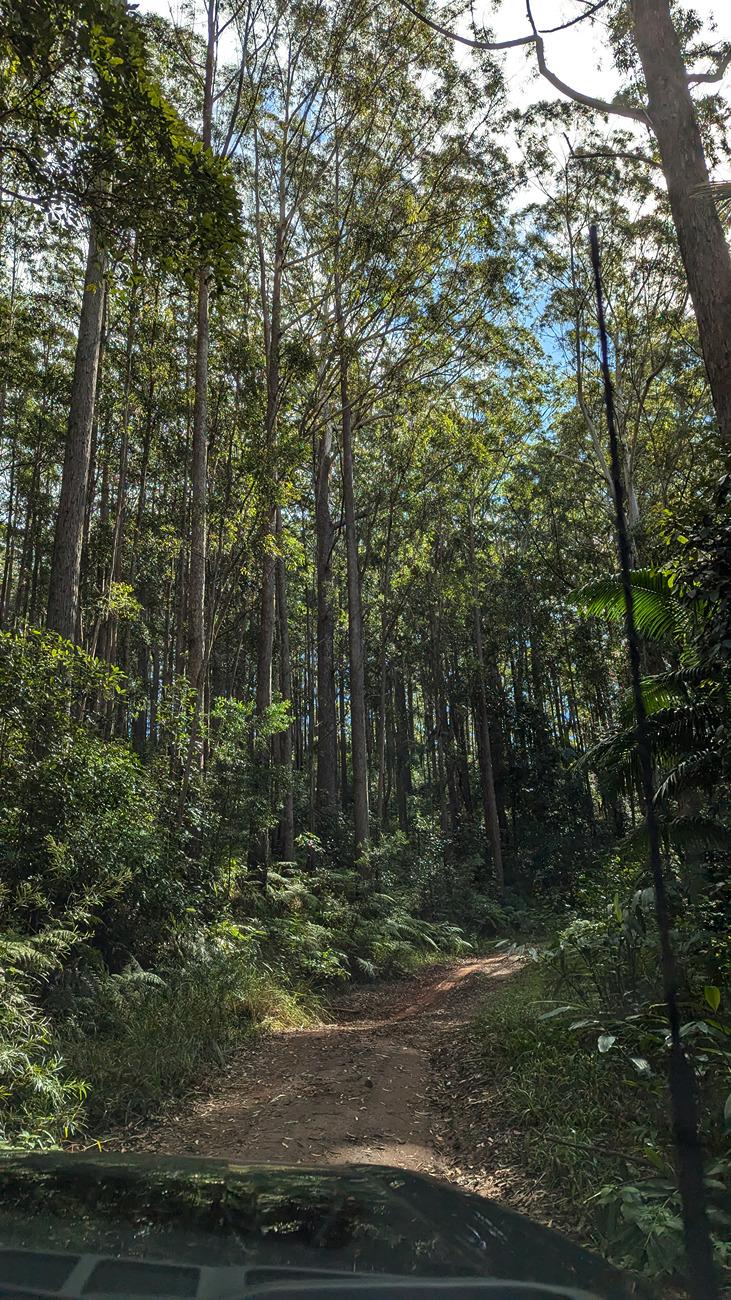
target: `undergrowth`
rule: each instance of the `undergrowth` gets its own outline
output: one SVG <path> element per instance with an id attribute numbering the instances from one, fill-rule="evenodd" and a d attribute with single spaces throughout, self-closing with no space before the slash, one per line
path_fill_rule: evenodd
<path id="1" fill-rule="evenodd" d="M 253 707 L 237 700 L 219 701 L 212 711 L 208 770 L 192 774 L 182 801 L 179 782 L 192 748 L 193 697 L 185 681 L 173 682 L 159 701 L 160 750 L 145 763 L 124 739 L 107 739 L 109 717 L 128 700 L 130 685 L 120 672 L 51 633 L 25 629 L 0 639 L 0 1146 L 43 1148 L 68 1140 L 92 1140 L 120 1122 L 147 1115 L 222 1061 L 235 1045 L 260 1025 L 302 1025 L 317 1014 L 324 991 L 346 980 L 403 975 L 425 960 L 458 953 L 467 947 L 454 921 L 453 895 L 464 883 L 445 865 L 444 844 L 425 820 L 417 852 L 403 836 L 382 836 L 366 861 L 353 865 L 352 837 L 344 816 L 335 816 L 321 839 L 309 833 L 298 838 L 294 861 L 251 872 L 248 865 L 252 831 L 261 817 L 260 771 L 252 757 Z M 286 711 L 278 701 L 264 720 L 258 719 L 259 739 L 286 726 Z"/>
<path id="2" fill-rule="evenodd" d="M 92 921 L 86 914 L 76 917 L 76 925 L 22 939 L 0 941 L 0 972 L 4 996 L 0 1020 L 0 1146 L 43 1148 L 68 1140 L 97 1139 L 119 1124 L 150 1115 L 224 1061 L 230 1052 L 258 1027 L 303 1027 L 323 1015 L 323 993 L 347 980 L 401 976 L 428 962 L 465 952 L 469 946 L 453 924 L 416 919 L 391 895 L 372 892 L 366 900 L 344 901 L 340 877 L 322 868 L 305 880 L 293 863 L 288 872 L 272 873 L 266 894 L 241 877 L 236 897 L 229 900 L 225 914 L 205 929 L 196 924 L 169 934 L 156 965 L 145 968 L 131 955 L 121 970 L 113 972 L 88 937 Z"/>
<path id="3" fill-rule="evenodd" d="M 683 1270 L 684 1246 L 666 1084 L 667 1036 L 662 1007 L 651 990 L 657 971 L 651 926 L 627 949 L 626 917 L 613 916 L 611 921 L 577 921 L 566 929 L 551 948 L 531 953 L 524 969 L 482 1010 L 474 1029 L 482 1073 L 498 1084 L 490 1092 L 490 1110 L 484 1121 L 492 1132 L 509 1134 L 509 1166 L 535 1187 L 534 1212 L 545 1213 L 619 1265 L 657 1279 L 677 1278 Z M 717 986 L 686 990 L 684 1035 L 698 1078 L 710 1217 L 719 1265 L 729 1266 L 728 1068 L 728 1028 L 717 1000 Z"/>

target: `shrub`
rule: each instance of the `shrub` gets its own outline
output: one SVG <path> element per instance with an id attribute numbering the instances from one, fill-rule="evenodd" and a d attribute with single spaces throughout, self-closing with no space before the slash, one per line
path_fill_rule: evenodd
<path id="1" fill-rule="evenodd" d="M 11 932 L 0 937 L 0 1146 L 44 1147 L 78 1131 L 83 1122 L 86 1086 L 69 1075 L 60 1056 L 54 1048 L 50 1022 L 41 1012 L 33 995 L 44 980 L 60 966 L 61 960 L 77 937 L 73 930 L 46 930 L 31 939 Z"/>
<path id="2" fill-rule="evenodd" d="M 87 971 L 78 986 L 71 1013 L 62 1018 L 57 1035 L 67 1070 L 77 1073 L 88 1082 L 87 1122 L 98 1132 L 113 1124 L 146 1115 L 205 1075 L 211 1064 L 222 1064 L 228 1052 L 259 1024 L 304 1025 L 313 1015 L 314 1001 L 283 987 L 271 973 L 254 966 L 248 944 L 219 933 L 210 933 L 182 962 L 156 972 L 145 971 L 135 962 L 116 976 L 102 970 L 93 976 Z"/>
<path id="3" fill-rule="evenodd" d="M 525 950 L 534 959 L 510 990 L 483 1012 L 476 1030 L 483 1058 L 503 1084 L 494 1104 L 504 1124 L 511 1128 L 520 1163 L 548 1189 L 562 1218 L 619 1264 L 655 1276 L 668 1276 L 683 1267 L 684 1247 L 667 1098 L 667 1026 L 659 992 L 657 946 L 651 890 L 635 890 L 623 904 L 617 896 L 602 914 L 576 919 L 544 951 Z M 724 1153 L 724 1104 L 728 1115 L 728 1069 L 731 1062 L 731 1030 L 723 1013 L 721 991 L 714 985 L 703 985 L 691 933 L 676 935 L 677 946 L 685 958 L 684 1036 L 699 1082 L 703 1139 L 711 1158 L 707 1172 L 710 1214 L 719 1262 L 728 1264 L 728 1185 L 730 1172 Z"/>

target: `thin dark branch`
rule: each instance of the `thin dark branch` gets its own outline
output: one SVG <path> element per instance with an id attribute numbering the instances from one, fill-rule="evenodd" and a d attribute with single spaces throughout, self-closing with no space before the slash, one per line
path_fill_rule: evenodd
<path id="1" fill-rule="evenodd" d="M 661 163 L 657 160 L 648 155 L 632 151 L 616 150 L 599 150 L 593 151 L 575 150 L 571 148 L 571 161 L 582 161 L 594 159 L 620 159 L 638 162 L 650 167 L 661 168 Z"/>
<path id="2" fill-rule="evenodd" d="M 560 32 L 584 21 L 603 8 L 609 3 L 609 0 L 596 0 L 590 7 L 576 17 L 550 29 L 540 29 L 542 35 Z"/>
<path id="3" fill-rule="evenodd" d="M 439 34 L 468 47 L 489 52 L 531 45 L 535 47 L 539 70 L 542 76 L 562 94 L 583 105 L 604 114 L 618 116 L 650 125 L 647 113 L 644 109 L 601 100 L 570 87 L 548 68 L 546 63 L 544 41 L 534 22 L 529 0 L 526 6 L 528 19 L 532 29 L 532 34 L 498 42 L 493 42 L 468 38 L 443 27 L 417 10 L 408 0 L 399 0 L 400 4 L 410 12 L 413 16 Z M 587 10 L 582 18 L 590 16 L 592 10 Z"/>

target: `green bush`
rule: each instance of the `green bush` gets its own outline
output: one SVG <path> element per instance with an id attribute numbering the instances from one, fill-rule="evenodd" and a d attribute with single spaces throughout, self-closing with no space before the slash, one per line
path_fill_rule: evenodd
<path id="1" fill-rule="evenodd" d="M 66 1069 L 79 1074 L 88 1084 L 87 1122 L 95 1132 L 104 1132 L 110 1125 L 147 1115 L 206 1074 L 211 1065 L 222 1064 L 229 1050 L 261 1023 L 304 1025 L 312 1015 L 314 1003 L 282 987 L 271 974 L 254 967 L 247 944 L 219 935 L 213 935 L 179 966 L 151 973 L 134 964 L 115 976 L 103 971 L 92 978 L 88 974 L 74 1001 L 74 1011 L 60 1022 L 58 1038 Z"/>
<path id="2" fill-rule="evenodd" d="M 216 703 L 208 736 L 209 763 L 204 777 L 191 762 L 193 705 L 189 686 L 176 680 L 163 691 L 158 720 L 163 742 L 146 764 L 125 741 L 106 739 L 112 712 L 133 708 L 133 691 L 120 673 L 49 632 L 24 630 L 0 636 L 0 899 L 3 905 L 0 969 L 4 1003 L 0 1018 L 0 1142 L 50 1145 L 84 1129 L 97 1133 L 130 1117 L 145 1115 L 188 1086 L 261 1022 L 302 1023 L 311 1015 L 320 991 L 347 979 L 403 974 L 426 961 L 465 950 L 461 934 L 444 914 L 444 897 L 425 904 L 434 879 L 444 880 L 444 841 L 426 822 L 420 831 L 423 862 L 402 835 L 382 840 L 357 870 L 346 863 L 346 826 L 337 818 L 325 843 L 308 834 L 297 845 L 299 861 L 269 870 L 266 890 L 246 865 L 251 830 L 270 823 L 269 792 L 251 752 L 253 728 L 265 739 L 286 726 L 287 710 L 275 701 L 262 725 L 250 705 L 232 700 Z"/>
<path id="3" fill-rule="evenodd" d="M 31 938 L 10 932 L 0 935 L 0 1147 L 42 1147 L 77 1132 L 83 1122 L 86 1085 L 71 1077 L 53 1043 L 51 1023 L 41 1012 L 34 993 L 60 967 L 63 957 L 77 937 L 73 930 L 59 929 L 46 930 Z"/>

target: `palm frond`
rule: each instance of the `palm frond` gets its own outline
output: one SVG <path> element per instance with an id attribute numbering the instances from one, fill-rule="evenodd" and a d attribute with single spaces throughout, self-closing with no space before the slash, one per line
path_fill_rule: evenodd
<path id="1" fill-rule="evenodd" d="M 729 852 L 731 848 L 731 827 L 717 820 L 700 814 L 688 815 L 661 819 L 659 829 L 675 849 L 703 849 Z M 643 819 L 623 840 L 624 848 L 646 851 L 648 842 L 646 825 Z"/>
<path id="2" fill-rule="evenodd" d="M 677 646 L 682 643 L 683 616 L 679 603 L 673 593 L 671 575 L 663 570 L 644 569 L 633 571 L 631 576 L 634 619 L 638 632 L 649 639 Z M 583 613 L 587 616 L 601 617 L 613 621 L 622 621 L 625 616 L 625 596 L 619 577 L 610 577 L 587 584 L 576 593 L 576 598 Z"/>
<path id="3" fill-rule="evenodd" d="M 718 771 L 720 763 L 720 756 L 712 750 L 705 750 L 682 759 L 664 778 L 658 786 L 655 797 L 659 801 L 663 801 L 677 793 L 681 788 L 696 785 L 711 785 L 714 773 Z"/>
<path id="4" fill-rule="evenodd" d="M 709 197 L 713 199 L 722 215 L 727 216 L 731 213 L 731 181 L 710 181 L 694 188 L 693 192 L 694 196 Z"/>
<path id="5" fill-rule="evenodd" d="M 691 753 L 710 748 L 723 719 L 723 710 L 713 701 L 695 701 L 685 704 L 678 704 L 657 710 L 648 717 L 648 727 L 655 757 L 658 762 L 673 761 L 679 756 L 683 757 Z"/>

